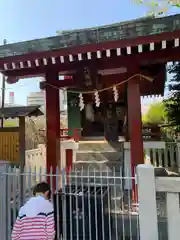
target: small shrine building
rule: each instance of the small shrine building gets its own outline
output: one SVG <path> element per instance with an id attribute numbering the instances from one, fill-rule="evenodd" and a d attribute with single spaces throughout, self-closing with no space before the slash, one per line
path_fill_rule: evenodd
<path id="1" fill-rule="evenodd" d="M 59 88 L 63 88 L 67 89 L 68 99 L 68 121 L 69 135 L 73 135 L 74 129 L 78 131 L 79 139 L 97 139 L 104 138 L 108 141 L 113 142 L 119 141 L 119 136 L 123 136 L 125 141 L 129 141 L 131 148 L 131 162 L 133 166 L 144 162 L 142 130 L 141 111 L 141 96 L 163 95 L 166 78 L 166 63 L 172 61 L 180 61 L 180 49 L 179 45 L 180 31 L 180 15 L 175 15 L 161 18 L 154 18 L 148 17 L 95 28 L 66 31 L 57 36 L 0 46 L 0 72 L 7 77 L 7 82 L 12 84 L 23 78 L 42 76 L 46 79 L 40 86 L 46 91 L 47 141 L 47 165 L 48 169 L 52 166 L 55 168 L 60 159 L 60 144 L 61 146 L 60 129 Z M 59 80 L 60 75 L 67 76 L 64 80 Z"/>

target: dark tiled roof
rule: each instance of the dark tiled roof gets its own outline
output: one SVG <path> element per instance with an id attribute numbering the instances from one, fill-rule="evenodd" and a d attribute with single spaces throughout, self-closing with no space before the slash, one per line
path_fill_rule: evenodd
<path id="1" fill-rule="evenodd" d="M 55 36 L 46 38 L 38 39 L 22 42 L 12 44 L 8 44 L 0 46 L 0 58 L 22 55 L 30 53 L 47 51 L 56 50 L 63 48 L 80 46 L 86 44 L 95 44 L 104 42 L 109 41 L 125 39 L 130 39 L 142 36 L 146 36 L 154 34 L 159 34 L 165 32 L 172 32 L 180 29 L 180 14 L 177 15 L 159 18 L 140 18 L 135 20 L 123 22 L 118 23 L 94 28 L 81 29 L 69 31 L 64 31 L 60 32 L 58 36 Z"/>
<path id="2" fill-rule="evenodd" d="M 0 118 L 17 118 L 22 116 L 26 117 L 39 116 L 43 115 L 43 113 L 40 109 L 40 106 L 19 106 L 17 107 L 5 107 L 4 109 L 0 109 Z"/>

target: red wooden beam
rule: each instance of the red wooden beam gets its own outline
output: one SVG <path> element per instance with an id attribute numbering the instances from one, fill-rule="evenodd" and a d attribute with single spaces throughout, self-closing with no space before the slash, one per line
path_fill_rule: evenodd
<path id="1" fill-rule="evenodd" d="M 65 87 L 71 87 L 75 85 L 75 83 L 73 79 L 57 80 L 51 79 L 50 83 L 49 83 L 46 81 L 44 81 L 40 82 L 40 89 L 44 90 L 45 89 L 47 88 L 45 87 L 50 87 L 54 88 L 52 87 L 59 89 Z"/>
<path id="2" fill-rule="evenodd" d="M 170 48 L 168 49 L 151 51 L 149 52 L 139 53 L 126 56 L 115 56 L 111 58 L 106 58 L 89 60 L 85 61 L 76 61 L 72 63 L 68 63 L 60 64 L 62 63 L 47 66 L 53 71 L 65 71 L 72 70 L 76 71 L 84 66 L 87 66 L 93 62 L 97 69 L 106 69 L 114 67 L 118 67 L 125 66 L 123 67 L 131 68 L 130 62 L 135 62 L 139 64 L 140 65 L 146 65 L 160 63 L 165 63 L 171 61 L 179 61 L 180 59 L 180 48 Z M 35 76 L 44 74 L 45 70 L 45 66 L 41 66 L 38 68 L 29 68 L 13 70 L 6 71 L 3 73 L 7 76 L 17 76 L 20 78 L 34 75 Z"/>

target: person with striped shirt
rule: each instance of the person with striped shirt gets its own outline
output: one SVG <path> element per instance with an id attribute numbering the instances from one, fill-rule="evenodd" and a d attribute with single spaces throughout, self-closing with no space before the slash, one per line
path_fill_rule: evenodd
<path id="1" fill-rule="evenodd" d="M 50 188 L 48 184 L 44 182 L 37 184 L 35 188 L 34 189 L 33 194 L 34 196 L 29 199 L 25 204 L 25 205 L 20 208 L 19 213 L 13 228 L 12 233 L 12 240 L 54 240 L 55 236 L 55 232 L 54 211 L 53 205 L 50 201 L 51 192 Z"/>

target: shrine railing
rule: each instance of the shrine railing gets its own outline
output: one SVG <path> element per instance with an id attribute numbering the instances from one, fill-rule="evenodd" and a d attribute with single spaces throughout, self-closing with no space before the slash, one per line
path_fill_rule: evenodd
<path id="1" fill-rule="evenodd" d="M 155 125 L 157 126 L 153 125 L 145 125 L 144 127 L 143 125 L 142 131 L 143 139 L 149 141 L 160 141 L 162 138 L 161 130 L 159 126 Z"/>
<path id="2" fill-rule="evenodd" d="M 72 139 L 76 141 L 79 141 L 80 139 L 80 137 L 81 129 L 77 128 L 62 128 L 64 129 L 60 129 L 60 139 L 63 140 L 67 140 Z"/>
<path id="3" fill-rule="evenodd" d="M 143 126 L 142 132 L 143 138 L 146 141 L 160 141 L 162 138 L 162 136 L 160 128 L 161 127 L 148 125 L 147 126 Z M 81 133 L 82 129 L 80 128 L 61 128 L 60 131 L 60 139 L 63 140 L 67 140 L 72 139 L 76 141 L 79 141 L 81 137 Z M 39 130 L 41 138 L 43 135 L 45 138 L 45 129 L 41 130 L 43 129 Z"/>
<path id="4" fill-rule="evenodd" d="M 143 136 L 143 139 L 149 141 L 160 141 L 162 139 L 162 135 L 161 132 L 160 127 L 152 125 L 145 125 L 147 126 L 143 126 L 142 132 Z M 76 141 L 79 141 L 81 137 L 81 133 L 82 129 L 80 128 L 62 128 L 64 129 L 60 129 L 60 136 L 61 140 L 67 140 L 72 139 Z"/>

